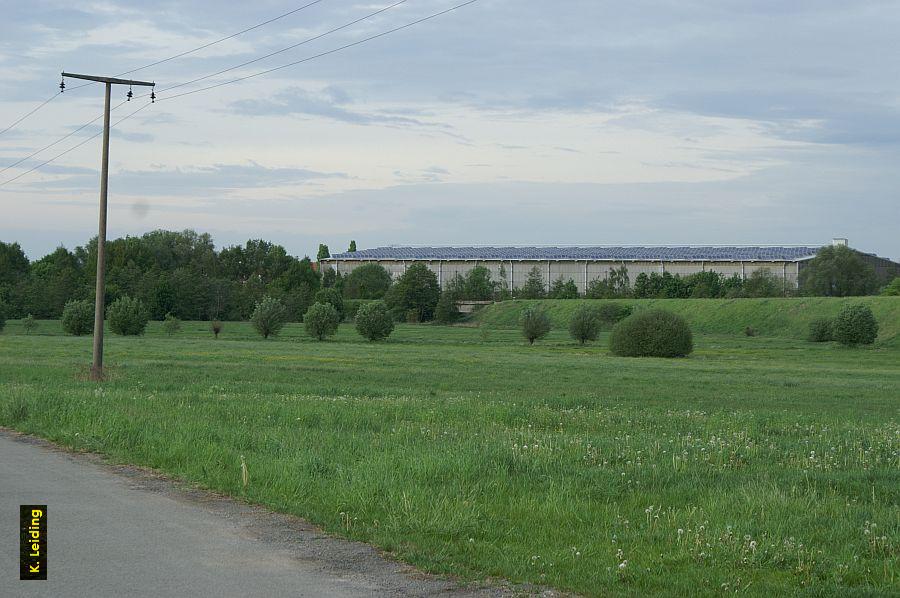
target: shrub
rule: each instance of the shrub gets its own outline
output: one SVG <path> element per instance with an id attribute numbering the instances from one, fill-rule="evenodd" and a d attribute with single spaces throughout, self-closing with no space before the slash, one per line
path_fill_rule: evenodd
<path id="1" fill-rule="evenodd" d="M 321 341 L 327 336 L 331 336 L 336 333 L 340 319 L 337 309 L 331 303 L 321 303 L 317 302 L 310 307 L 304 316 L 303 320 L 306 331 L 309 335 Z"/>
<path id="2" fill-rule="evenodd" d="M 251 316 L 250 320 L 256 331 L 266 339 L 277 334 L 284 325 L 286 318 L 286 310 L 283 304 L 277 299 L 269 296 L 265 296 L 257 303 Z"/>
<path id="3" fill-rule="evenodd" d="M 393 330 L 394 326 L 393 319 L 385 303 L 381 301 L 375 301 L 362 305 L 359 309 L 355 319 L 355 326 L 357 331 L 364 337 L 371 341 L 377 341 L 388 337 Z"/>
<path id="4" fill-rule="evenodd" d="M 574 313 L 569 324 L 569 329 L 571 337 L 583 344 L 588 340 L 595 341 L 599 334 L 601 324 L 597 308 L 587 305 L 581 305 Z"/>
<path id="5" fill-rule="evenodd" d="M 344 321 L 350 321 L 354 320 L 360 308 L 364 305 L 371 302 L 373 300 L 364 300 L 344 299 Z"/>
<path id="6" fill-rule="evenodd" d="M 219 335 L 222 331 L 224 326 L 222 322 L 218 320 L 214 320 L 210 322 L 210 328 L 214 335 L 214 338 L 217 339 Z"/>
<path id="7" fill-rule="evenodd" d="M 745 336 L 750 337 L 755 337 L 757 333 L 755 329 L 751 326 L 747 326 L 746 328 L 745 326 L 744 332 Z"/>
<path id="8" fill-rule="evenodd" d="M 6 314 L 6 308 L 4 303 L 0 300 L 0 331 L 2 331 L 5 326 Z"/>
<path id="9" fill-rule="evenodd" d="M 456 298 L 455 294 L 449 290 L 445 290 L 441 295 L 435 309 L 434 320 L 441 324 L 451 324 L 459 319 L 460 315 L 456 303 Z"/>
<path id="10" fill-rule="evenodd" d="M 812 320 L 809 325 L 809 331 L 808 340 L 811 342 L 828 342 L 833 340 L 833 328 L 834 320 L 831 318 L 823 318 L 825 317 Z"/>
<path id="11" fill-rule="evenodd" d="M 170 335 L 177 333 L 181 330 L 181 320 L 172 314 L 171 313 L 167 313 L 164 320 L 163 327 L 165 332 Z"/>
<path id="12" fill-rule="evenodd" d="M 29 334 L 35 330 L 38 326 L 37 322 L 30 312 L 22 321 L 22 324 L 26 334 Z M 0 329 L 2 329 L 1 325 Z"/>
<path id="13" fill-rule="evenodd" d="M 147 324 L 149 320 L 149 314 L 142 302 L 138 299 L 127 296 L 122 296 L 111 304 L 107 311 L 107 316 L 110 328 L 115 333 L 121 335 L 140 335 L 144 333 Z"/>
<path id="14" fill-rule="evenodd" d="M 340 321 L 344 316 L 344 304 L 341 292 L 333 288 L 325 288 L 318 291 L 315 295 L 314 303 L 329 304 L 333 306 L 337 313 Z"/>
<path id="15" fill-rule="evenodd" d="M 520 322 L 523 334 L 532 346 L 535 340 L 543 339 L 549 332 L 551 328 L 551 324 L 550 319 L 545 309 L 540 305 L 534 305 L 525 309 L 521 314 Z"/>
<path id="16" fill-rule="evenodd" d="M 870 308 L 865 305 L 845 305 L 840 311 L 834 321 L 833 328 L 833 336 L 835 340 L 845 345 L 851 346 L 859 344 L 871 344 L 875 341 L 878 331 L 878 324 Z"/>
<path id="17" fill-rule="evenodd" d="M 90 301 L 86 300 L 69 300 L 65 305 L 62 313 L 61 322 L 64 331 L 69 334 L 77 336 L 83 335 L 91 333 L 94 319 L 94 307 Z"/>
<path id="18" fill-rule="evenodd" d="M 633 310 L 632 306 L 614 302 L 601 304 L 597 309 L 597 315 L 602 323 L 608 325 L 612 325 L 630 316 Z"/>
<path id="19" fill-rule="evenodd" d="M 610 340 L 610 350 L 616 355 L 634 357 L 648 356 L 657 357 L 682 357 L 691 353 L 693 348 L 691 331 L 685 320 L 679 315 L 663 310 L 649 310 L 636 313 L 621 321 L 613 328 Z"/>

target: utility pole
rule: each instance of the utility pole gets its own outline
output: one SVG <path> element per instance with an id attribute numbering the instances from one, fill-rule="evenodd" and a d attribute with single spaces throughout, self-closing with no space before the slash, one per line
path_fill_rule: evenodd
<path id="1" fill-rule="evenodd" d="M 107 227 L 107 204 L 108 182 L 111 89 L 113 84 L 130 86 L 126 97 L 129 101 L 132 97 L 131 86 L 145 86 L 154 87 L 156 83 L 105 77 L 62 72 L 63 82 L 59 83 L 62 92 L 65 88 L 65 77 L 105 83 L 105 103 L 101 171 L 99 225 L 97 251 L 96 287 L 93 344 L 93 358 L 91 370 L 91 379 L 98 381 L 103 380 L 103 341 L 105 313 L 105 247 Z M 155 93 L 151 91 L 151 100 L 155 99 Z"/>

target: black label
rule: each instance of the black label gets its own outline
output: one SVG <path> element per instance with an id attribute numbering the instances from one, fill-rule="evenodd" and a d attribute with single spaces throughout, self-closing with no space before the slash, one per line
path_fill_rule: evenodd
<path id="1" fill-rule="evenodd" d="M 47 505 L 20 505 L 20 580 L 47 580 Z"/>

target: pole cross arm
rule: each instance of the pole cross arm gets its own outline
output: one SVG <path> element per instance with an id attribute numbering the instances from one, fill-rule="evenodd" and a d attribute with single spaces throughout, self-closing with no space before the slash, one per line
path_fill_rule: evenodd
<path id="1" fill-rule="evenodd" d="M 117 84 L 133 86 L 155 86 L 155 82 L 149 82 L 115 78 L 69 73 L 63 72 L 61 76 L 92 81 L 109 84 Z"/>

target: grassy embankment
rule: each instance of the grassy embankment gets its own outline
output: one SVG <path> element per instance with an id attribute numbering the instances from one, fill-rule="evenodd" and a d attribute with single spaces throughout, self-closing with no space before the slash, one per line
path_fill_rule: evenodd
<path id="1" fill-rule="evenodd" d="M 145 338 L 109 337 L 107 352 L 113 378 L 100 386 L 80 377 L 89 360 L 91 339 L 61 336 L 58 322 L 41 322 L 37 334 L 23 335 L 19 322 L 9 322 L 0 339 L 0 424 L 46 437 L 67 446 L 105 453 L 112 460 L 153 467 L 191 482 L 308 518 L 332 532 L 376 544 L 425 569 L 474 579 L 492 576 L 542 583 L 591 595 L 711 595 L 734 591 L 760 595 L 897 595 L 900 591 L 900 351 L 891 343 L 862 350 L 767 336 L 696 335 L 697 352 L 682 360 L 614 358 L 605 350 L 605 337 L 595 345 L 577 347 L 561 329 L 534 347 L 525 346 L 516 330 L 402 325 L 387 343 L 366 344 L 345 324 L 334 341 L 316 343 L 291 324 L 277 340 L 259 341 L 246 324 L 227 324 L 221 340 L 214 341 L 203 323 L 185 323 L 183 332 L 169 338 L 155 322 Z M 765 320 L 723 321 L 739 332 L 749 323 L 765 333 Z M 242 489 L 238 456 L 245 455 L 252 481 Z"/>
<path id="2" fill-rule="evenodd" d="M 680 314 L 687 319 L 695 333 L 704 334 L 735 335 L 743 334 L 745 327 L 752 326 L 760 335 L 800 339 L 806 338 L 810 321 L 818 317 L 835 317 L 844 304 L 859 303 L 869 305 L 880 325 L 878 343 L 900 346 L 900 297 L 855 297 L 845 298 L 803 297 L 799 298 L 726 299 L 622 299 L 615 302 L 632 305 L 637 309 L 662 308 Z M 477 321 L 491 327 L 516 327 L 522 308 L 536 301 L 521 300 L 498 303 L 488 307 L 476 316 Z M 542 300 L 555 326 L 565 328 L 573 311 L 581 304 L 598 304 L 607 300 Z"/>

